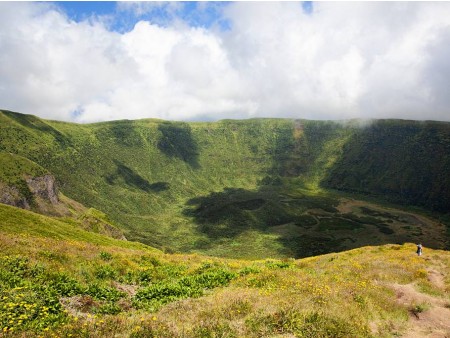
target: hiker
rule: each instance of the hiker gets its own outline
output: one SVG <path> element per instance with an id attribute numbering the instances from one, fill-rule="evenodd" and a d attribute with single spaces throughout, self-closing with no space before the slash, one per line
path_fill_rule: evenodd
<path id="1" fill-rule="evenodd" d="M 417 246 L 417 250 L 416 252 L 418 255 L 419 256 L 423 255 L 422 254 L 422 244 L 418 244 Z"/>

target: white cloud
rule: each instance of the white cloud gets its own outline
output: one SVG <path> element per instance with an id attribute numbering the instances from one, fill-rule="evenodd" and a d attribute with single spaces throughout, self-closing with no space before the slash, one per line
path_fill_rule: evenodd
<path id="1" fill-rule="evenodd" d="M 102 21 L 74 22 L 50 5 L 43 3 L 0 3 L 0 107 L 54 119 L 88 122 L 126 118 L 131 119 L 150 117 L 179 120 L 237 118 L 261 116 L 336 119 L 356 117 L 373 118 L 379 117 L 450 120 L 450 68 L 450 3 L 335 3 L 315 2 L 313 15 L 304 14 L 299 3 L 285 2 L 250 3 L 237 2 L 225 7 L 222 18 L 231 21 L 231 30 L 194 28 L 178 20 L 172 24 L 161 26 L 144 21 L 138 22 L 132 30 L 122 34 L 108 30 Z M 139 15 L 154 9 L 132 4 L 121 4 L 118 11 L 134 11 Z"/>

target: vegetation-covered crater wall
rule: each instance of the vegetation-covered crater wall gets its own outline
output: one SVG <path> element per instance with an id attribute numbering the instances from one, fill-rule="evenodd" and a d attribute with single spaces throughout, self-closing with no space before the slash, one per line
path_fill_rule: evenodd
<path id="1" fill-rule="evenodd" d="M 321 184 L 326 187 L 370 194 L 377 194 L 402 203 L 423 206 L 427 208 L 444 212 L 450 212 L 450 124 L 442 122 L 427 122 L 388 120 L 379 120 L 364 128 L 356 129 L 343 148 L 342 156 L 329 171 Z"/>
<path id="2" fill-rule="evenodd" d="M 14 154 L 30 160 L 56 177 L 59 189 L 67 196 L 85 205 L 102 211 L 124 230 L 127 239 L 140 241 L 160 248 L 181 251 L 199 251 L 217 255 L 226 255 L 237 245 L 243 247 L 234 251 L 246 256 L 245 242 L 256 246 L 248 252 L 248 257 L 263 256 L 268 252 L 289 255 L 305 255 L 344 249 L 348 240 L 332 237 L 330 230 L 340 223 L 352 233 L 359 226 L 338 210 L 339 198 L 324 195 L 337 190 L 379 197 L 397 203 L 415 205 L 443 213 L 450 212 L 450 123 L 383 120 L 363 124 L 359 121 L 342 122 L 277 119 L 226 120 L 215 122 L 193 123 L 171 122 L 151 119 L 132 121 L 117 121 L 83 125 L 43 120 L 34 116 L 4 111 L 0 115 L 0 152 Z M 382 243 L 387 231 L 380 219 L 368 222 L 365 226 L 379 225 L 383 231 L 368 244 Z M 400 236 L 395 241 L 400 242 L 411 239 Z M 214 216 L 209 208 L 212 204 L 216 211 Z"/>

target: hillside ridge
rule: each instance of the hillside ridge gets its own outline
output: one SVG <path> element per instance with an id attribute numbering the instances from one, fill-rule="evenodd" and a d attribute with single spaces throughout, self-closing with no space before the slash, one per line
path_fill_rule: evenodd
<path id="1" fill-rule="evenodd" d="M 151 119 L 113 121 L 86 125 L 44 120 L 33 116 L 3 111 L 0 115 L 0 151 L 24 157 L 36 163 L 54 176 L 59 188 L 65 195 L 89 208 L 95 208 L 105 214 L 124 231 L 126 237 L 169 251 L 196 252 L 224 256 L 235 254 L 249 258 L 262 258 L 266 253 L 276 257 L 302 257 L 314 254 L 348 249 L 359 245 L 358 231 L 373 229 L 372 244 L 382 244 L 389 239 L 397 243 L 427 240 L 419 224 L 415 225 L 392 214 L 374 214 L 371 210 L 356 209 L 353 215 L 343 215 L 336 208 L 346 196 L 357 199 L 374 198 L 395 203 L 399 209 L 413 205 L 424 208 L 421 213 L 431 216 L 433 224 L 449 224 L 450 192 L 450 123 L 382 120 L 361 126 L 356 120 L 346 124 L 336 122 L 284 119 L 223 120 L 218 122 L 173 122 Z M 433 242 L 428 245 L 438 248 L 444 247 Z M 342 232 L 335 236 L 337 225 Z"/>

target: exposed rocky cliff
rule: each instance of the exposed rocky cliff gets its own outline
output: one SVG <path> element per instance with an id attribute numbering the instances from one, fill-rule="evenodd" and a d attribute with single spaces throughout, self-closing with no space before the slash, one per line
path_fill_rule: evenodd
<path id="1" fill-rule="evenodd" d="M 31 193 L 36 197 L 41 198 L 45 201 L 55 205 L 59 203 L 57 186 L 55 180 L 55 178 L 51 175 L 47 175 L 40 177 L 27 177 L 26 182 Z"/>
<path id="2" fill-rule="evenodd" d="M 27 176 L 15 182 L 0 182 L 0 203 L 38 212 L 43 214 L 59 216 L 67 216 L 71 214 L 68 207 L 59 201 L 57 185 L 54 176 L 48 174 L 46 175 L 37 177 Z"/>
<path id="3" fill-rule="evenodd" d="M 19 180 L 15 183 L 7 183 L 0 181 L 0 203 L 1 203 L 47 215 L 58 216 L 72 216 L 81 221 L 82 227 L 89 231 L 103 234 L 116 239 L 126 240 L 126 238 L 121 230 L 111 224 L 106 215 L 95 209 L 88 209 L 79 203 L 70 199 L 59 193 L 57 184 L 54 176 L 49 174 L 37 177 L 27 176 L 23 179 Z"/>
<path id="4" fill-rule="evenodd" d="M 10 186 L 2 182 L 0 182 L 0 203 L 18 207 L 24 209 L 30 210 L 30 205 L 26 198 L 22 196 L 22 195 L 18 188 L 14 186 Z"/>

